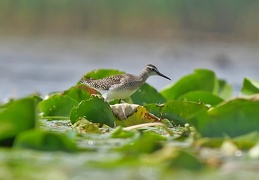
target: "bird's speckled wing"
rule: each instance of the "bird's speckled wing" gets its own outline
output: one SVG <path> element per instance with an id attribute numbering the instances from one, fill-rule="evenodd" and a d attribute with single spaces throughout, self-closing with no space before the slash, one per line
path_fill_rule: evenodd
<path id="1" fill-rule="evenodd" d="M 98 90 L 98 89 L 103 90 L 108 90 L 112 87 L 116 86 L 116 85 L 120 84 L 124 76 L 122 75 L 113 75 L 115 76 L 110 76 L 106 78 L 100 79 L 85 79 L 81 80 L 81 83 L 85 84 Z"/>

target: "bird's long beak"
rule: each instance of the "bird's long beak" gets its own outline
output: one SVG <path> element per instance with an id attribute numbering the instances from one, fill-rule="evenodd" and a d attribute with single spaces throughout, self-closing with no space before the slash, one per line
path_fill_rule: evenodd
<path id="1" fill-rule="evenodd" d="M 165 78 L 169 80 L 172 80 L 170 78 L 159 72 L 158 71 L 158 75 Z"/>

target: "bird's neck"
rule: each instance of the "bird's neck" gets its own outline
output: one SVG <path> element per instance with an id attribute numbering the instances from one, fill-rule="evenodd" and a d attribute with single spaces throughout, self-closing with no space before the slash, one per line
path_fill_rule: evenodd
<path id="1" fill-rule="evenodd" d="M 142 79 L 140 80 L 144 82 L 148 79 L 149 75 L 148 72 L 145 70 L 143 70 L 139 77 Z"/>

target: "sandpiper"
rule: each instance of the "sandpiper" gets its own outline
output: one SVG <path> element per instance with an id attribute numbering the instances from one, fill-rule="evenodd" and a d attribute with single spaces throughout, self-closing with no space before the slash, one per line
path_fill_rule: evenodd
<path id="1" fill-rule="evenodd" d="M 161 76 L 167 79 L 171 80 L 170 78 L 166 76 L 159 72 L 157 68 L 153 65 L 148 63 L 140 75 L 124 74 L 120 74 L 111 76 L 101 79 L 82 79 L 80 82 L 87 85 L 101 93 L 104 99 L 109 102 L 118 99 L 120 100 L 128 98 L 140 88 L 150 76 L 155 75 Z"/>

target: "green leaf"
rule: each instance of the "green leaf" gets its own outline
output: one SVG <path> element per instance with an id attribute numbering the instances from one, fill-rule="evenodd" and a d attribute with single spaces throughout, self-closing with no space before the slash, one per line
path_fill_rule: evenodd
<path id="1" fill-rule="evenodd" d="M 202 136 L 207 137 L 222 137 L 226 136 L 234 137 L 258 130 L 259 124 L 259 115 L 258 111 L 259 107 L 259 101 L 255 99 L 246 99 L 238 98 L 233 100 L 232 100 L 219 105 L 217 107 L 213 108 L 206 112 L 204 112 L 198 115 L 193 119 L 191 121 L 195 128 L 200 132 Z"/>
<path id="2" fill-rule="evenodd" d="M 75 100 L 79 103 L 80 102 L 83 100 L 88 99 L 90 96 L 89 92 L 81 88 L 79 87 L 81 86 L 74 86 L 69 89 L 65 91 L 64 91 L 63 95 L 66 95 Z"/>
<path id="3" fill-rule="evenodd" d="M 201 102 L 205 104 L 209 104 L 213 106 L 214 106 L 222 102 L 224 100 L 222 99 L 221 98 L 217 96 L 212 94 L 212 93 L 204 91 L 191 91 L 189 92 L 184 94 L 178 97 L 178 100 L 192 101 L 197 102 Z"/>
<path id="4" fill-rule="evenodd" d="M 125 74 L 125 72 L 114 69 L 97 69 L 99 70 L 94 70 L 85 74 L 84 77 L 84 78 L 88 78 L 99 79 L 114 75 L 119 74 Z"/>
<path id="5" fill-rule="evenodd" d="M 111 138 L 129 138 L 133 137 L 136 133 L 137 132 L 123 130 L 122 126 L 118 126 L 112 131 L 111 136 Z"/>
<path id="6" fill-rule="evenodd" d="M 194 71 L 194 73 L 187 75 L 183 77 L 178 81 L 174 84 L 162 90 L 161 93 L 167 100 L 174 100 L 178 98 L 180 96 L 191 91 L 205 91 L 210 92 L 213 94 L 217 94 L 218 90 L 218 82 L 213 71 L 202 69 L 198 69 Z"/>
<path id="7" fill-rule="evenodd" d="M 69 117 L 70 112 L 72 108 L 76 106 L 79 102 L 74 99 L 73 99 L 67 95 L 57 94 L 51 96 L 47 99 L 42 101 L 38 104 L 38 108 L 41 113 L 43 113 L 42 116 L 45 117 L 56 116 L 60 116 Z"/>
<path id="8" fill-rule="evenodd" d="M 74 86 L 67 90 L 62 93 L 55 94 L 50 96 L 49 98 L 42 101 L 38 104 L 38 108 L 40 112 L 41 112 L 43 117 L 47 117 L 51 119 L 51 116 L 55 119 L 54 117 L 69 117 L 70 112 L 72 108 L 79 104 L 80 101 L 84 100 L 89 98 L 90 96 L 89 92 L 77 86 Z"/>
<path id="9" fill-rule="evenodd" d="M 259 81 L 254 80 L 247 78 L 245 78 L 243 82 L 243 86 L 242 87 L 241 92 L 246 95 L 250 95 L 254 94 L 259 93 Z"/>
<path id="10" fill-rule="evenodd" d="M 147 132 L 143 132 L 139 137 L 128 144 L 125 145 L 117 149 L 117 150 L 122 151 L 122 152 L 128 154 L 126 155 L 131 155 L 133 156 L 142 154 L 147 153 L 151 153 L 156 151 L 162 148 L 163 147 L 161 141 L 167 140 L 166 139 L 166 138 L 156 133 L 149 131 Z"/>
<path id="11" fill-rule="evenodd" d="M 37 130 L 30 130 L 32 131 L 27 131 L 20 134 L 16 138 L 14 143 L 14 147 L 19 148 L 25 148 L 37 150 L 46 151 L 57 151 L 74 152 L 78 151 L 78 149 L 76 145 L 69 137 L 64 134 L 60 134 L 52 132 L 43 131 Z"/>
<path id="12" fill-rule="evenodd" d="M 11 139 L 12 139 L 20 133 L 27 130 L 32 129 L 35 127 L 37 118 L 36 117 L 36 101 L 32 98 L 25 98 L 23 99 L 15 100 L 8 103 L 1 109 L 0 114 L 0 145 L 11 145 L 13 140 L 10 140 L 10 142 L 4 142 L 4 140 Z"/>
<path id="13" fill-rule="evenodd" d="M 95 123 L 100 123 L 100 125 L 106 124 L 107 125 L 111 127 L 115 126 L 114 125 L 114 119 L 112 111 L 108 103 L 106 102 L 102 99 L 98 97 L 92 97 L 90 98 L 82 101 L 75 107 L 71 110 L 70 115 L 70 119 L 72 124 L 73 124 L 81 118 L 83 117 L 89 121 Z"/>
<path id="14" fill-rule="evenodd" d="M 133 103 L 141 105 L 153 103 L 164 103 L 166 100 L 157 90 L 148 84 L 147 83 L 143 83 L 145 84 L 131 96 Z"/>
<path id="15" fill-rule="evenodd" d="M 194 146 L 197 147 L 201 148 L 202 147 L 216 148 L 220 148 L 224 140 L 224 138 L 220 137 L 222 138 L 200 138 L 194 142 Z"/>
<path id="16" fill-rule="evenodd" d="M 218 79 L 218 86 L 219 84 L 218 92 L 218 96 L 221 98 L 226 100 L 227 99 L 231 98 L 232 96 L 233 90 L 231 85 L 226 82 L 226 81 L 222 79 Z"/>
<path id="17" fill-rule="evenodd" d="M 183 125 L 188 122 L 189 122 L 189 120 L 202 111 L 207 111 L 208 109 L 205 104 L 201 103 L 186 101 L 173 100 L 160 105 L 154 104 L 149 104 L 145 106 L 148 111 L 156 116 L 164 119 L 168 119 L 172 121 L 176 125 Z"/>
<path id="18" fill-rule="evenodd" d="M 200 160 L 196 157 L 190 153 L 182 150 L 183 151 L 179 151 L 176 157 L 172 159 L 169 165 L 170 168 L 177 169 L 183 169 L 195 171 L 204 169 L 205 168 L 205 164 L 200 161 L 202 160 Z"/>
<path id="19" fill-rule="evenodd" d="M 30 98 L 31 98 L 35 100 L 36 104 L 37 104 L 43 100 L 41 96 L 39 96 L 41 95 L 36 93 L 34 94 L 33 94 L 27 97 Z"/>
<path id="20" fill-rule="evenodd" d="M 256 131 L 243 135 L 239 136 L 234 138 L 233 141 L 238 147 L 239 148 L 245 150 L 247 150 L 251 148 L 257 144 L 258 142 L 259 144 L 259 132 L 257 131 Z"/>

